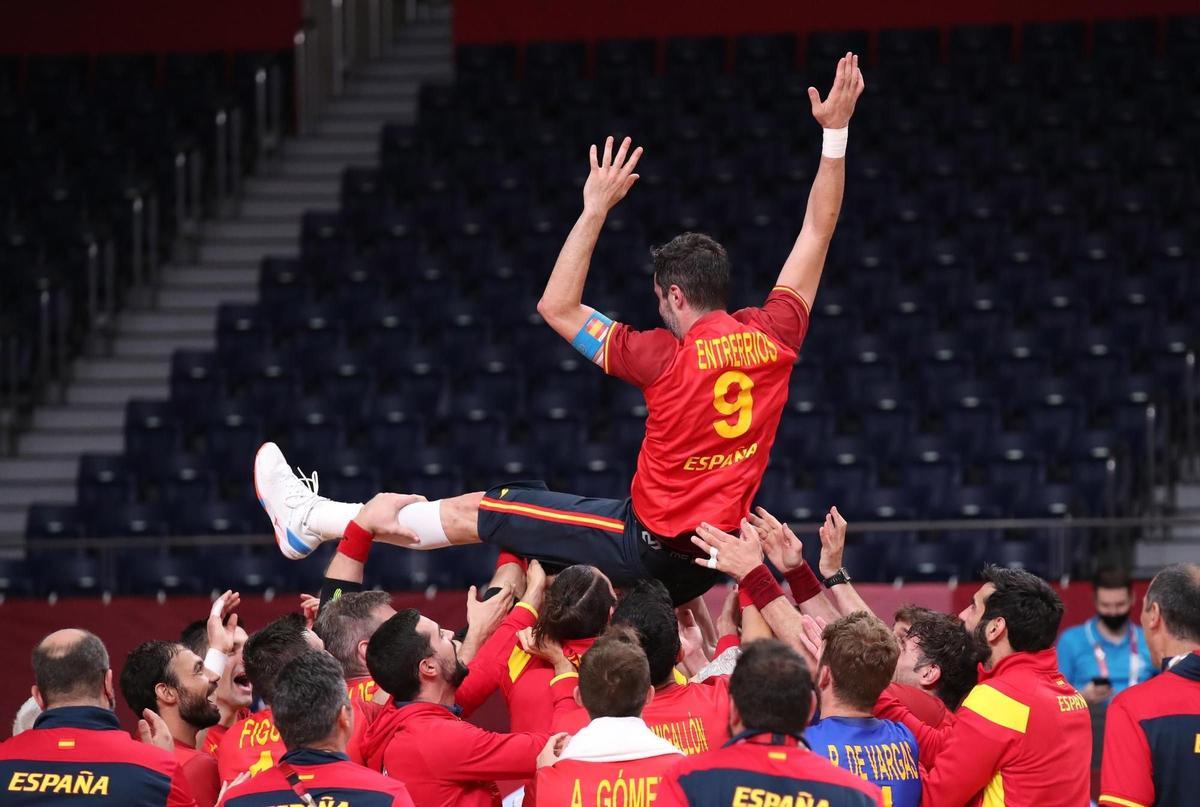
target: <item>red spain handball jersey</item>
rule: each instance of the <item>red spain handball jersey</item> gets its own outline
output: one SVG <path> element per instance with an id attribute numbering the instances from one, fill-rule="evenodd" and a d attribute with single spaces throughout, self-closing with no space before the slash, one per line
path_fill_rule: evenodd
<path id="1" fill-rule="evenodd" d="M 794 290 L 782 286 L 774 288 L 761 308 L 711 312 L 701 317 L 680 341 L 666 328 L 640 332 L 618 322 L 607 335 L 601 360 L 606 372 L 642 388 L 648 411 L 645 434 L 632 487 L 632 504 L 639 521 L 659 537 L 671 539 L 690 535 L 702 520 L 726 531 L 734 531 L 748 512 L 763 476 L 787 398 L 789 377 L 810 322 L 807 306 Z M 674 547 L 694 551 L 684 540 Z"/>

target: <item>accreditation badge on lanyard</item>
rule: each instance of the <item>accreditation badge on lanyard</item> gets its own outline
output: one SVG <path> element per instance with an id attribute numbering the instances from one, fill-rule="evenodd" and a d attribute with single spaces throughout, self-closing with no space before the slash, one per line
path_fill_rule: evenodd
<path id="1" fill-rule="evenodd" d="M 1110 673 L 1105 652 L 1102 648 L 1092 622 L 1090 621 L 1085 624 L 1088 638 L 1092 645 L 1094 656 L 1098 665 L 1099 677 L 1112 679 Z M 1140 664 L 1140 658 L 1136 632 L 1134 625 L 1130 621 L 1127 625 L 1129 632 L 1130 655 L 1129 670 L 1129 686 L 1135 685 L 1139 682 Z"/>

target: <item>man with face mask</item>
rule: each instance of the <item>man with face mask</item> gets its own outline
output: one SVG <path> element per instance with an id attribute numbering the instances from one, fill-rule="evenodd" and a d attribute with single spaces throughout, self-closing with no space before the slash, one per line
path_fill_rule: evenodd
<path id="1" fill-rule="evenodd" d="M 136 716 L 148 709 L 158 714 L 167 725 L 175 746 L 175 757 L 180 763 L 199 807 L 212 807 L 217 801 L 220 791 L 220 780 L 216 758 L 196 749 L 197 733 L 216 724 L 221 716 L 214 699 L 218 677 L 204 667 L 202 659 L 181 644 L 161 641 L 149 641 L 138 646 L 128 655 L 120 677 L 120 688 L 128 705 Z"/>
<path id="2" fill-rule="evenodd" d="M 925 724 L 885 691 L 875 714 L 902 722 L 916 735 L 922 763 L 932 769 L 923 784 L 922 806 L 1000 804 L 1015 807 L 1074 807 L 1089 803 L 1092 732 L 1087 703 L 1057 669 L 1054 644 L 1063 612 L 1062 601 L 1046 582 L 1026 571 L 990 566 L 983 571 L 983 584 L 959 617 L 973 635 L 980 653 L 979 681 L 963 702 L 950 729 L 936 729 Z"/>
<path id="3" fill-rule="evenodd" d="M 455 701 L 456 691 L 470 672 L 459 656 L 453 633 L 411 608 L 396 614 L 377 629 L 368 644 L 366 665 L 377 685 L 391 696 L 391 701 L 371 726 L 361 746 L 368 767 L 404 781 L 416 804 L 453 804 L 457 807 L 498 807 L 501 798 L 495 780 L 522 780 L 534 777 L 539 756 L 545 749 L 549 755 L 566 735 L 551 735 L 545 732 L 496 733 L 482 729 L 461 720 Z"/>
<path id="4" fill-rule="evenodd" d="M 1105 703 L 1128 687 L 1149 679 L 1155 672 L 1143 631 L 1129 620 L 1134 599 L 1132 583 L 1128 573 L 1120 569 L 1103 569 L 1095 578 L 1095 599 L 1096 615 L 1084 623 L 1065 630 L 1057 643 L 1059 668 L 1067 679 L 1092 706 Z"/>

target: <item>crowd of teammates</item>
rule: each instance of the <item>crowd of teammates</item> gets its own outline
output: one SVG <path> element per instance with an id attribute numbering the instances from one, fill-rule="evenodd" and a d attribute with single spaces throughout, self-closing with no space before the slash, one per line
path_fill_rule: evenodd
<path id="1" fill-rule="evenodd" d="M 394 611 L 387 593 L 361 590 L 370 536 L 394 522 L 407 497 L 383 493 L 362 507 L 329 567 L 321 598 L 303 598 L 300 609 L 248 634 L 237 622 L 238 594 L 217 597 L 206 621 L 184 627 L 178 640 L 148 640 L 129 653 L 116 677 L 100 639 L 69 627 L 49 635 L 33 651 L 33 705 L 22 709 L 15 736 L 0 745 L 0 788 L 4 805 L 89 804 L 273 807 L 279 805 L 537 805 L 720 805 L 724 807 L 827 805 L 1030 805 L 1076 807 L 1089 803 L 1092 736 L 1086 700 L 1058 671 L 1054 647 L 1064 607 L 1048 583 L 1024 571 L 989 567 L 970 604 L 958 617 L 907 606 L 889 628 L 867 608 L 842 570 L 846 524 L 834 509 L 820 531 L 821 559 L 816 571 L 803 562 L 795 533 L 760 509 L 738 535 L 699 529 L 700 542 L 717 550 L 718 569 L 737 581 L 714 620 L 699 600 L 677 607 L 661 582 L 646 579 L 620 591 L 595 567 L 573 565 L 550 577 L 539 564 L 503 554 L 486 591 L 470 590 L 459 634 L 412 609 Z M 1188 804 L 1200 785 L 1200 565 L 1182 564 L 1161 570 L 1147 591 L 1140 621 L 1157 675 L 1120 693 L 1109 710 L 1100 803 L 1112 807 Z M 473 724 L 470 715 L 497 691 L 508 705 L 512 730 L 498 733 Z M 140 718 L 137 738 L 122 731 L 113 709 L 119 695 Z M 766 564 L 768 557 L 782 575 L 790 598 Z"/>

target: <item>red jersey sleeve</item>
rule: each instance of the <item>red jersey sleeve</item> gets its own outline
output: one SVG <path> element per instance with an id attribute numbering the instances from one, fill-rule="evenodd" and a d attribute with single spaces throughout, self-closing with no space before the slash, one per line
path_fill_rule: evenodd
<path id="1" fill-rule="evenodd" d="M 182 765 L 175 764 L 166 803 L 166 807 L 199 807 L 199 806 L 191 791 Z M 208 802 L 209 806 L 215 802 L 215 797 L 213 802 Z"/>
<path id="2" fill-rule="evenodd" d="M 668 367 L 681 344 L 670 331 L 661 328 L 648 331 L 638 331 L 622 323 L 616 323 L 611 329 L 604 348 L 603 365 L 605 372 L 643 389 L 654 383 Z"/>
<path id="3" fill-rule="evenodd" d="M 191 793 L 199 807 L 213 807 L 217 802 L 220 792 L 220 778 L 216 759 L 208 754 L 198 753 L 181 766 Z"/>
<path id="4" fill-rule="evenodd" d="M 733 314 L 734 318 L 745 323 L 754 322 L 765 329 L 772 336 L 794 351 L 799 351 L 808 330 L 810 316 L 808 307 L 798 293 L 786 286 L 777 286 L 771 291 L 762 307 L 743 309 Z"/>
<path id="5" fill-rule="evenodd" d="M 952 727 L 933 727 L 919 718 L 897 697 L 895 689 L 889 685 L 880 696 L 873 711 L 875 717 L 901 723 L 911 730 L 917 740 L 920 762 L 924 765 L 931 767 L 950 739 Z"/>
<path id="6" fill-rule="evenodd" d="M 470 672 L 456 692 L 456 703 L 462 709 L 464 717 L 468 716 L 481 706 L 495 692 L 507 670 L 507 660 L 516 642 L 516 634 L 524 628 L 533 626 L 537 620 L 537 612 L 526 603 L 519 602 L 508 614 L 497 629 L 482 646 L 468 665 Z"/>
<path id="7" fill-rule="evenodd" d="M 1156 792 L 1152 775 L 1152 760 L 1146 737 L 1121 697 L 1117 697 L 1107 710 L 1103 748 L 1100 804 L 1112 807 L 1128 807 L 1132 805 L 1150 805 L 1156 802 Z"/>
<path id="8" fill-rule="evenodd" d="M 446 768 L 457 781 L 524 779 L 533 777 L 536 772 L 536 759 L 548 740 L 550 734 L 533 732 L 513 733 L 500 733 L 487 731 L 464 722 L 460 724 L 462 731 L 455 732 L 454 743 L 438 751 L 446 761 Z"/>
<path id="9" fill-rule="evenodd" d="M 575 700 L 575 693 L 578 687 L 579 674 L 566 674 L 552 679 L 550 687 L 554 708 L 552 728 L 553 732 L 565 732 L 573 734 L 578 731 L 590 721 L 588 714 Z"/>

